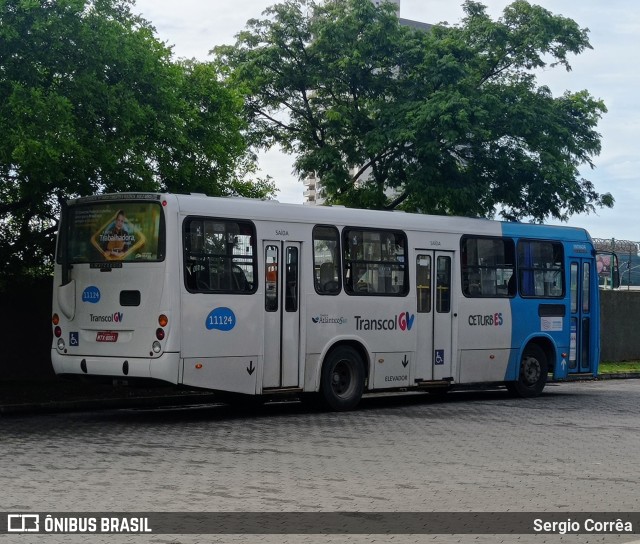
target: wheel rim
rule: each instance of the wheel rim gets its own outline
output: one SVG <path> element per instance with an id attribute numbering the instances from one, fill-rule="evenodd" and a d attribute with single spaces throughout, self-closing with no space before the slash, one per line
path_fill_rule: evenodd
<path id="1" fill-rule="evenodd" d="M 524 355 L 522 363 L 521 373 L 524 382 L 528 385 L 533 385 L 537 383 L 540 378 L 541 374 L 541 365 L 539 361 L 536 357 L 529 355 Z"/>
<path id="2" fill-rule="evenodd" d="M 345 360 L 341 360 L 336 363 L 333 369 L 331 376 L 331 386 L 333 393 L 337 396 L 342 398 L 350 396 L 355 385 L 354 374 L 352 367 L 349 361 Z"/>

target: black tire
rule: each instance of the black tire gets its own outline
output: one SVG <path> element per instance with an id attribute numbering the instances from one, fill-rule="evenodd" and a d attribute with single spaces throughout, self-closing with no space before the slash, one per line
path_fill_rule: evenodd
<path id="1" fill-rule="evenodd" d="M 513 394 L 523 398 L 529 398 L 539 396 L 546 385 L 548 370 L 548 363 L 547 358 L 543 350 L 537 344 L 530 344 L 525 349 L 523 353 L 520 365 L 518 379 L 515 381 L 506 383 L 507 389 Z"/>
<path id="2" fill-rule="evenodd" d="M 329 353 L 323 365 L 321 379 L 321 398 L 326 407 L 334 411 L 345 411 L 353 409 L 360 402 L 364 389 L 364 364 L 360 355 L 356 350 L 348 346 L 340 346 Z"/>

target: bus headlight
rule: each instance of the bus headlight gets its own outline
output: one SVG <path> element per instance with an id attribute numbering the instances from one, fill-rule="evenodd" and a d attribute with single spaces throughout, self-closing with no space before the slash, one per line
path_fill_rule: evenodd
<path id="1" fill-rule="evenodd" d="M 152 349 L 155 354 L 160 353 L 162 348 L 160 342 L 156 341 L 154 341 L 152 345 Z"/>
<path id="2" fill-rule="evenodd" d="M 64 350 L 66 346 L 65 342 L 62 338 L 58 338 L 57 343 L 57 348 L 61 351 L 63 351 Z"/>

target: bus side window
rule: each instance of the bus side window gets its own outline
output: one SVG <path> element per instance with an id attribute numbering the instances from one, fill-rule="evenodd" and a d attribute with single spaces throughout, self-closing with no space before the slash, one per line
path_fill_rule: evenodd
<path id="1" fill-rule="evenodd" d="M 340 253 L 339 240 L 339 233 L 337 228 L 332 226 L 315 226 L 313 230 L 314 276 L 314 286 L 317 293 L 321 295 L 337 295 L 341 289 L 339 270 L 339 258 Z"/>
<path id="2" fill-rule="evenodd" d="M 185 286 L 189 292 L 250 294 L 255 292 L 257 288 L 256 276 L 257 262 L 255 243 L 255 228 L 251 222 L 197 217 L 186 217 L 183 226 L 183 265 Z"/>
<path id="3" fill-rule="evenodd" d="M 509 238 L 484 237 L 476 236 L 464 236 L 461 241 L 461 265 L 463 294 L 468 298 L 483 297 L 514 297 L 516 293 L 515 254 L 515 242 Z"/>
<path id="4" fill-rule="evenodd" d="M 343 229 L 343 250 L 345 290 L 350 295 L 369 295 L 404 296 L 409 292 L 408 271 L 406 256 L 407 239 L 404 232 L 395 230 L 352 227 Z"/>
<path id="5" fill-rule="evenodd" d="M 562 298 L 564 294 L 564 260 L 562 244 L 558 242 L 529 240 L 521 240 L 518 244 L 518 265 L 520 276 L 520 292 L 523 297 L 556 298 Z"/>

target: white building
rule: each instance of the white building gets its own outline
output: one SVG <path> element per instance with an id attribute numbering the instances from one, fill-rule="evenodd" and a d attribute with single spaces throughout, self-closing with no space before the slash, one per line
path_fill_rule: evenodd
<path id="1" fill-rule="evenodd" d="M 322 186 L 319 178 L 315 175 L 303 179 L 303 182 L 305 189 L 303 194 L 304 198 L 304 204 L 311 205 L 322 205 L 325 200 L 322 194 Z"/>

